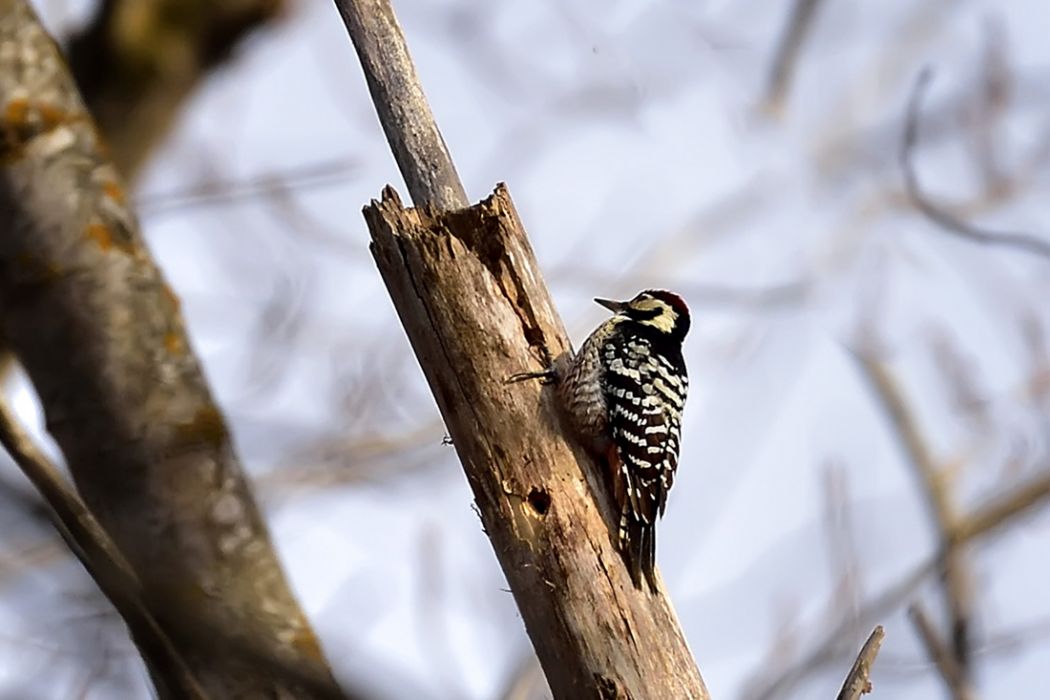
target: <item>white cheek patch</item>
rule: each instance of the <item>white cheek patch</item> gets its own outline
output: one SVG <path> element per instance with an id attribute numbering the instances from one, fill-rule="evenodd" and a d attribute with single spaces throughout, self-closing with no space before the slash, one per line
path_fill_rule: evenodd
<path id="1" fill-rule="evenodd" d="M 657 310 L 660 312 L 652 318 L 644 321 L 641 323 L 652 326 L 665 333 L 670 333 L 674 328 L 678 318 L 678 314 L 674 309 L 664 302 L 654 299 L 647 299 L 635 304 L 636 308 L 642 311 L 650 311 Z"/>

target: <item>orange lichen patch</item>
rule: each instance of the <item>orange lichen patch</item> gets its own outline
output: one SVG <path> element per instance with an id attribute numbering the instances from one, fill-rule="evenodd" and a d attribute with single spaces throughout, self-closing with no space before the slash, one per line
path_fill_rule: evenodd
<path id="1" fill-rule="evenodd" d="M 185 343 L 181 334 L 169 331 L 164 337 L 164 346 L 167 351 L 172 354 L 182 354 L 185 349 Z"/>
<path id="2" fill-rule="evenodd" d="M 134 251 L 134 241 L 120 228 L 114 229 L 97 221 L 88 225 L 85 231 L 86 237 L 105 253 L 115 248 L 126 254 L 131 255 Z"/>
<path id="3" fill-rule="evenodd" d="M 21 98 L 17 98 L 6 103 L 0 111 L 0 160 L 9 162 L 21 157 L 26 145 L 38 136 L 54 130 L 64 124 L 86 120 L 88 115 L 75 112 L 68 112 L 52 104 Z"/>
<path id="4" fill-rule="evenodd" d="M 96 243 L 101 250 L 108 251 L 114 246 L 113 236 L 107 227 L 98 223 L 93 223 L 87 226 L 86 233 L 87 237 Z"/>
<path id="5" fill-rule="evenodd" d="M 53 104 L 21 98 L 16 98 L 7 102 L 0 113 L 0 159 L 12 159 L 22 156 L 23 148 L 33 139 L 55 129 L 60 125 L 88 119 L 86 115 L 68 112 Z"/>
<path id="6" fill-rule="evenodd" d="M 300 656 L 314 660 L 323 660 L 323 654 L 316 636 L 307 628 L 298 630 L 295 636 L 292 640 L 292 646 Z"/>
<path id="7" fill-rule="evenodd" d="M 175 429 L 175 439 L 182 444 L 205 445 L 217 446 L 225 442 L 228 434 L 223 416 L 215 406 L 209 405 L 199 409 L 189 421 L 178 424 Z"/>
<path id="8" fill-rule="evenodd" d="M 23 131 L 32 136 L 51 130 L 62 124 L 74 122 L 86 118 L 82 115 L 72 114 L 50 103 L 39 101 L 33 101 L 23 98 L 16 98 L 7 103 L 3 112 L 6 129 L 15 129 Z"/>
<path id="9" fill-rule="evenodd" d="M 122 187 L 117 183 L 112 181 L 108 181 L 102 184 L 103 193 L 112 200 L 119 204 L 126 204 L 126 196 Z"/>
<path id="10" fill-rule="evenodd" d="M 4 120 L 7 124 L 12 127 L 25 124 L 28 119 L 30 104 L 28 100 L 24 98 L 17 98 L 9 102 L 4 111 Z"/>

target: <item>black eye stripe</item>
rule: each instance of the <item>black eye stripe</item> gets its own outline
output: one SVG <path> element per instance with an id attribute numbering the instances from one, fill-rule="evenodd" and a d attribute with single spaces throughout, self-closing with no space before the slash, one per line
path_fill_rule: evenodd
<path id="1" fill-rule="evenodd" d="M 655 318 L 662 314 L 662 307 L 658 306 L 654 306 L 653 308 L 647 309 L 639 309 L 634 307 L 630 307 L 628 312 L 631 318 L 638 320 L 647 320 Z"/>

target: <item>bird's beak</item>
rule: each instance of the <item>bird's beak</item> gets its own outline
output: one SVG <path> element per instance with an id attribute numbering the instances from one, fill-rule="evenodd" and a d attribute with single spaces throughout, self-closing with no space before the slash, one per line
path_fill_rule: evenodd
<path id="1" fill-rule="evenodd" d="M 595 298 L 594 301 L 600 305 L 616 313 L 620 311 L 625 307 L 626 303 L 618 301 L 600 298 Z"/>

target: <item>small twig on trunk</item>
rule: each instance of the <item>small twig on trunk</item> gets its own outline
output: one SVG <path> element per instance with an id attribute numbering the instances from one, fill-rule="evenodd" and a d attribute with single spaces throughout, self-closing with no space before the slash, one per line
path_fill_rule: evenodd
<path id="1" fill-rule="evenodd" d="M 871 669 L 885 636 L 883 627 L 879 624 L 874 629 L 862 647 L 838 695 L 836 700 L 857 700 L 863 695 L 871 692 L 872 686 L 870 679 Z"/>

